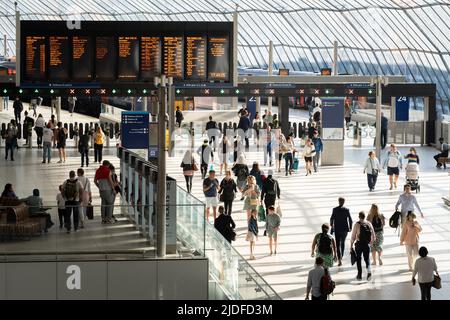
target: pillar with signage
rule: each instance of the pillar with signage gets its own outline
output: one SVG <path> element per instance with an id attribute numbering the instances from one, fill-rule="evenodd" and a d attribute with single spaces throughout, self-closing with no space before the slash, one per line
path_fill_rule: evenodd
<path id="1" fill-rule="evenodd" d="M 129 150 L 132 150 L 144 159 L 147 159 L 148 155 L 149 139 L 149 113 L 145 111 L 122 111 L 121 132 L 121 142 L 123 147 Z"/>
<path id="2" fill-rule="evenodd" d="M 344 164 L 344 102 L 345 98 L 341 97 L 335 98 L 322 98 L 322 132 L 323 150 L 321 163 L 323 166 L 342 165 Z"/>
<path id="3" fill-rule="evenodd" d="M 410 100 L 410 98 L 408 97 L 403 96 L 401 97 L 396 97 L 395 100 L 395 121 L 409 121 Z"/>

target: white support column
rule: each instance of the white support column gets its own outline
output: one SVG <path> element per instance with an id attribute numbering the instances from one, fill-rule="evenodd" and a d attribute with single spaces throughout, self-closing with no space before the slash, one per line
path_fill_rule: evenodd
<path id="1" fill-rule="evenodd" d="M 377 157 L 381 160 L 381 115 L 382 93 L 382 78 L 381 76 L 377 76 L 376 81 L 376 153 Z"/>
<path id="2" fill-rule="evenodd" d="M 236 4 L 236 9 L 233 15 L 233 70 L 233 87 L 237 87 L 238 85 L 238 41 L 239 31 L 238 33 L 239 27 L 239 16 L 238 9 L 239 11 L 239 6 L 240 5 Z M 238 98 L 236 97 L 231 98 L 232 109 L 237 110 L 238 108 Z"/>
<path id="3" fill-rule="evenodd" d="M 56 100 L 56 105 L 55 103 L 56 109 L 56 116 L 57 122 L 60 122 L 61 117 L 60 113 L 61 115 L 61 97 L 57 97 Z"/>
<path id="4" fill-rule="evenodd" d="M 269 44 L 269 57 L 268 72 L 268 76 L 272 76 L 273 74 L 273 41 L 270 41 Z M 268 111 L 272 112 L 272 103 L 273 101 L 272 97 L 268 97 Z"/>
<path id="5" fill-rule="evenodd" d="M 256 97 L 256 112 L 258 112 L 261 117 L 261 97 Z"/>
<path id="6" fill-rule="evenodd" d="M 7 51 L 8 53 L 7 46 L 7 36 L 8 35 L 4 34 L 4 57 L 6 60 L 7 56 Z"/>
<path id="7" fill-rule="evenodd" d="M 338 41 L 334 41 L 333 46 L 333 75 L 336 76 L 338 75 Z"/>
<path id="8" fill-rule="evenodd" d="M 0 112 L 2 112 L 4 108 L 3 107 L 4 101 L 3 97 L 0 97 Z"/>
<path id="9" fill-rule="evenodd" d="M 16 22 L 16 86 L 20 88 L 21 76 L 20 78 L 21 72 L 21 62 L 20 58 L 21 54 L 21 41 L 20 34 L 21 36 L 20 19 L 20 13 L 17 9 L 17 4 L 16 6 L 15 12 Z"/>

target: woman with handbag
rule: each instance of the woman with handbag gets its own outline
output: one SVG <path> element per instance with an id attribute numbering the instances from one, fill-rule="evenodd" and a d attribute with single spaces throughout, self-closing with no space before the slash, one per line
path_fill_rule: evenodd
<path id="1" fill-rule="evenodd" d="M 437 270 L 437 266 L 434 258 L 428 256 L 428 251 L 426 247 L 420 247 L 419 252 L 420 258 L 416 260 L 412 277 L 412 284 L 415 285 L 416 281 L 415 277 L 418 273 L 418 280 L 420 288 L 421 294 L 421 300 L 431 300 L 431 288 L 434 287 L 438 289 L 441 287 L 440 278 Z"/>
<path id="2" fill-rule="evenodd" d="M 237 193 L 237 186 L 231 175 L 231 171 L 227 170 L 225 173 L 225 178 L 221 181 L 220 186 L 219 192 L 220 194 L 220 201 L 225 203 L 224 204 L 224 208 L 225 214 L 231 216 L 232 212 L 232 205 L 235 198 L 235 194 Z"/>
<path id="3" fill-rule="evenodd" d="M 403 222 L 402 230 L 400 238 L 400 245 L 405 245 L 408 261 L 409 271 L 413 271 L 413 266 L 418 253 L 419 234 L 422 230 L 421 226 L 416 220 L 416 215 L 412 212 L 408 214 L 405 224 Z"/>
<path id="4" fill-rule="evenodd" d="M 366 160 L 364 168 L 364 172 L 365 174 L 366 172 L 367 176 L 368 185 L 370 192 L 374 191 L 376 184 L 379 172 L 382 170 L 381 165 L 374 151 L 370 151 Z"/>
<path id="5" fill-rule="evenodd" d="M 260 195 L 260 190 L 256 183 L 256 180 L 254 176 L 248 176 L 247 181 L 247 185 L 244 187 L 243 192 L 243 196 L 245 197 L 244 204 L 244 210 L 246 210 L 247 214 L 247 219 L 250 219 L 251 213 L 254 210 L 258 211 L 257 210 L 260 203 L 259 199 Z"/>
<path id="6" fill-rule="evenodd" d="M 191 193 L 192 189 L 192 183 L 195 170 L 196 171 L 198 171 L 198 167 L 193 156 L 191 151 L 189 149 L 185 154 L 183 158 L 183 160 L 180 166 L 183 170 L 183 174 L 185 178 L 187 191 L 189 193 Z"/>

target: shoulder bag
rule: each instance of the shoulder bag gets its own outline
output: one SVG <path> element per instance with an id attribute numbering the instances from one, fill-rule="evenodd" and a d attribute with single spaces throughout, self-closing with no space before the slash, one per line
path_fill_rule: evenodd
<path id="1" fill-rule="evenodd" d="M 375 169 L 374 167 L 374 163 L 372 159 L 373 158 L 369 158 L 371 163 L 372 171 L 372 173 L 371 174 L 375 176 L 378 176 L 378 169 Z"/>
<path id="2" fill-rule="evenodd" d="M 433 287 L 436 289 L 440 289 L 441 287 L 441 280 L 440 276 L 436 275 L 434 275 L 434 278 L 432 286 Z"/>

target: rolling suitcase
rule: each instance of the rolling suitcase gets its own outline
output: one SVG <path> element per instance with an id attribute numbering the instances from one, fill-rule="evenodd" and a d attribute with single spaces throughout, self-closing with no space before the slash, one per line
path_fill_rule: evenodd
<path id="1" fill-rule="evenodd" d="M 293 162 L 293 170 L 298 171 L 299 165 L 299 159 L 297 158 L 295 158 Z"/>

